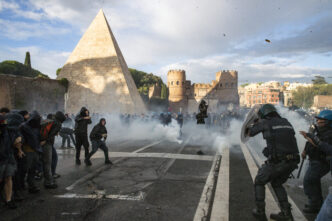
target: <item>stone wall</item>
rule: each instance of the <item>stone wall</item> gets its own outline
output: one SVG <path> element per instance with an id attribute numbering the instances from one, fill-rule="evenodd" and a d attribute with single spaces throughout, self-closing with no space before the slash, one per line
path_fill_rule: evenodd
<path id="1" fill-rule="evenodd" d="M 40 78 L 33 78 L 23 77 L 11 75 L 4 75 L 0 74 L 0 107 L 7 107 L 11 109 L 15 109 L 26 110 L 30 111 L 35 110 L 42 114 L 53 113 L 58 110 L 64 111 L 64 95 L 67 89 L 56 80 Z"/>

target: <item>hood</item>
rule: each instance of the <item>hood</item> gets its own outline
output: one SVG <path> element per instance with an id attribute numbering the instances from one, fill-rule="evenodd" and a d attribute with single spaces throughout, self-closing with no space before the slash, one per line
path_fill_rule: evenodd
<path id="1" fill-rule="evenodd" d="M 7 126 L 8 128 L 13 130 L 18 129 L 18 128 L 24 121 L 24 120 L 23 116 L 17 113 L 11 113 L 6 115 L 7 121 L 8 126 Z"/>
<path id="2" fill-rule="evenodd" d="M 103 120 L 105 121 L 105 126 L 106 124 L 106 119 L 105 118 L 101 118 L 99 122 L 100 125 Z"/>
<path id="3" fill-rule="evenodd" d="M 63 112 L 59 111 L 57 111 L 55 115 L 55 119 L 60 122 L 63 123 L 66 119 L 66 117 Z"/>
<path id="4" fill-rule="evenodd" d="M 88 109 L 86 107 L 82 107 L 79 114 L 82 116 L 86 116 L 86 113 L 85 113 Z"/>
<path id="5" fill-rule="evenodd" d="M 30 116 L 31 117 L 27 120 L 27 124 L 33 128 L 39 128 L 40 126 L 41 121 L 41 117 L 39 113 L 37 111 L 33 111 Z"/>

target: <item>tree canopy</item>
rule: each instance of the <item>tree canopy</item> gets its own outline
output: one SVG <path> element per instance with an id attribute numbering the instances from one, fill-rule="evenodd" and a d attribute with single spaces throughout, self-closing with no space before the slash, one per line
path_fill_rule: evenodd
<path id="1" fill-rule="evenodd" d="M 323 84 L 327 84 L 327 83 L 324 77 L 320 76 L 315 76 L 315 80 L 314 78 L 312 81 L 314 85 Z"/>
<path id="2" fill-rule="evenodd" d="M 294 105 L 299 107 L 310 108 L 313 104 L 314 96 L 319 95 L 332 95 L 332 84 L 315 84 L 311 87 L 299 87 L 293 94 L 293 99 L 292 97 L 293 103 Z"/>
<path id="3" fill-rule="evenodd" d="M 139 92 L 143 95 L 148 95 L 149 91 L 149 87 L 153 85 L 157 84 L 162 87 L 164 86 L 162 85 L 166 86 L 160 77 L 152 74 L 152 73 L 149 74 L 145 72 L 130 68 L 129 69 L 129 70 L 133 78 L 137 88 Z"/>
<path id="4" fill-rule="evenodd" d="M 38 77 L 49 78 L 48 76 L 35 69 L 31 68 L 28 66 L 21 63 L 17 61 L 9 60 L 7 60 L 0 63 L 0 73 L 27 77 Z"/>

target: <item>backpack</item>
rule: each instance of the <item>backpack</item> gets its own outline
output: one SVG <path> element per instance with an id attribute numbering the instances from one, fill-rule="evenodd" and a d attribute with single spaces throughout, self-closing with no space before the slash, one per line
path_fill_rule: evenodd
<path id="1" fill-rule="evenodd" d="M 52 127 L 54 123 L 54 121 L 52 120 L 46 119 L 48 120 L 44 120 L 41 124 L 41 131 L 40 129 L 41 140 L 45 140 L 47 139 Z"/>

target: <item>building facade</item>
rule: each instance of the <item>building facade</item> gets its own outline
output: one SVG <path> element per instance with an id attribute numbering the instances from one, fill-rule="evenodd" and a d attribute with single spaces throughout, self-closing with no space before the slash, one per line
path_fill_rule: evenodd
<path id="1" fill-rule="evenodd" d="M 186 74 L 184 70 L 169 70 L 167 77 L 167 84 L 169 91 L 169 103 L 170 107 L 173 112 L 177 112 L 181 111 L 184 112 L 193 113 L 198 112 L 198 106 L 203 98 L 209 105 L 209 112 L 217 113 L 221 111 L 226 108 L 233 108 L 239 106 L 239 97 L 237 89 L 238 81 L 238 71 L 220 71 L 216 73 L 216 80 L 214 80 L 209 84 L 197 83 L 191 84 L 191 81 L 186 79 Z"/>

